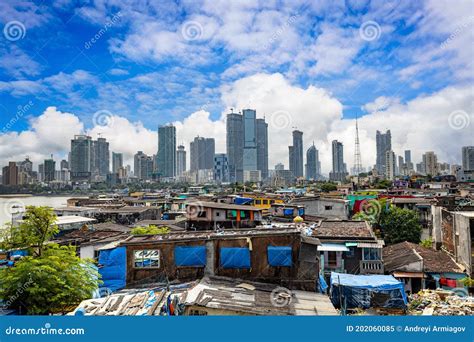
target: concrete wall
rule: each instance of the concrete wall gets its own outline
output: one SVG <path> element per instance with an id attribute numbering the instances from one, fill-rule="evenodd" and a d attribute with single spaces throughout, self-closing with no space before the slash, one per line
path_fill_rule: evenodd
<path id="1" fill-rule="evenodd" d="M 349 201 L 336 200 L 320 198 L 309 200 L 295 200 L 290 203 L 293 204 L 301 205 L 305 206 L 305 215 L 314 216 L 319 216 L 324 218 L 333 219 L 349 219 Z M 326 207 L 331 207 L 330 209 Z"/>
<path id="2" fill-rule="evenodd" d="M 465 266 L 468 274 L 472 274 L 471 255 L 471 240 L 470 225 L 470 221 L 469 217 L 464 216 L 460 213 L 454 213 L 455 233 L 456 259 L 457 263 L 460 263 Z"/>

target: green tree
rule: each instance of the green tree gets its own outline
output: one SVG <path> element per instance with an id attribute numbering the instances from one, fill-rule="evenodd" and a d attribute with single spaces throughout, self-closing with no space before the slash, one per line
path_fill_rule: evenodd
<path id="1" fill-rule="evenodd" d="M 15 226 L 8 224 L 6 228 L 0 231 L 0 248 L 7 250 L 18 249 L 29 249 L 29 252 L 41 257 L 46 242 L 59 232 L 59 229 L 55 223 L 57 218 L 53 210 L 48 207 L 39 207 L 27 206 L 23 221 L 19 225 Z"/>
<path id="2" fill-rule="evenodd" d="M 132 235 L 153 235 L 166 234 L 170 232 L 169 228 L 164 226 L 162 227 L 158 227 L 154 225 L 151 225 L 147 227 L 137 227 L 132 229 L 131 232 Z"/>
<path id="3" fill-rule="evenodd" d="M 59 230 L 55 223 L 57 219 L 52 209 L 45 207 L 28 207 L 23 222 L 17 226 L 8 225 L 1 231 L 0 240 L 0 248 L 7 250 L 16 249 L 25 249 L 29 250 L 29 256 L 24 257 L 12 267 L 0 269 L 0 298 L 6 303 L 8 307 L 24 309 L 29 314 L 63 313 L 71 310 L 81 301 L 90 297 L 100 283 L 99 274 L 94 266 L 92 260 L 82 259 L 76 255 L 76 248 L 72 246 L 61 246 L 48 242 Z"/>
<path id="4" fill-rule="evenodd" d="M 414 211 L 407 209 L 403 209 L 393 206 L 381 217 L 380 224 L 381 228 L 384 235 L 384 239 L 387 244 L 394 244 L 400 242 L 407 241 L 419 244 L 422 230 L 421 224 L 420 226 L 418 216 Z"/>
<path id="5" fill-rule="evenodd" d="M 327 182 L 329 183 L 323 183 L 320 187 L 321 191 L 322 191 L 327 193 L 328 192 L 337 190 L 337 185 L 333 183 L 331 183 Z"/>
<path id="6" fill-rule="evenodd" d="M 4 269 L 0 271 L 0 297 L 7 303 L 9 307 L 25 309 L 28 314 L 34 314 L 65 313 L 70 311 L 83 300 L 88 299 L 97 288 L 99 275 L 96 269 L 92 267 L 91 261 L 78 258 L 74 246 L 59 246 L 55 244 L 50 244 L 44 250 L 40 257 L 27 256 L 18 261 L 14 267 Z"/>
<path id="7" fill-rule="evenodd" d="M 428 248 L 432 248 L 433 241 L 431 237 L 429 237 L 426 239 L 421 241 L 420 244 L 423 247 Z"/>

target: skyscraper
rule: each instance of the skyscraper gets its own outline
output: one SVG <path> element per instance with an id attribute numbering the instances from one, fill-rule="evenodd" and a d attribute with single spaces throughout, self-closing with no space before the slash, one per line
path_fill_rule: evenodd
<path id="1" fill-rule="evenodd" d="M 411 162 L 411 150 L 406 150 L 404 151 L 405 163 Z"/>
<path id="2" fill-rule="evenodd" d="M 463 147 L 462 148 L 462 170 L 466 172 L 469 172 L 474 171 L 474 146 L 465 146 Z"/>
<path id="3" fill-rule="evenodd" d="M 436 154 L 432 151 L 430 151 L 423 154 L 422 158 L 422 162 L 424 170 L 424 171 L 427 175 L 436 176 L 438 173 L 438 162 Z"/>
<path id="4" fill-rule="evenodd" d="M 261 176 L 262 180 L 268 179 L 268 125 L 263 117 L 263 119 L 256 119 L 257 135 L 257 169 L 261 172 Z"/>
<path id="5" fill-rule="evenodd" d="M 227 114 L 226 127 L 226 146 L 229 168 L 229 178 L 230 182 L 243 182 L 243 140 L 244 142 L 243 133 L 243 116 L 239 114 L 235 113 Z"/>
<path id="6" fill-rule="evenodd" d="M 335 181 L 343 181 L 347 178 L 347 173 L 344 161 L 343 152 L 343 144 L 335 139 L 332 143 L 332 170 L 330 173 L 330 180 Z"/>
<path id="7" fill-rule="evenodd" d="M 134 159 L 134 176 L 141 180 L 151 180 L 153 175 L 153 158 L 147 155 L 141 151 L 139 151 L 135 154 Z"/>
<path id="8" fill-rule="evenodd" d="M 10 186 L 18 185 L 19 181 L 18 177 L 19 175 L 19 169 L 16 163 L 17 162 L 9 162 L 8 166 L 3 167 L 2 172 L 2 181 L 3 185 L 7 185 Z"/>
<path id="9" fill-rule="evenodd" d="M 105 138 L 98 137 L 97 141 L 93 141 L 95 158 L 94 163 L 95 169 L 95 173 L 99 176 L 101 180 L 105 180 L 106 176 L 110 171 L 110 159 L 109 144 Z"/>
<path id="10" fill-rule="evenodd" d="M 396 157 L 394 152 L 390 150 L 385 152 L 385 168 L 384 173 L 387 179 L 390 180 L 394 180 L 396 172 Z"/>
<path id="11" fill-rule="evenodd" d="M 384 134 L 377 130 L 376 133 L 376 170 L 379 175 L 384 175 L 386 162 L 385 158 L 386 156 L 386 152 L 391 150 L 391 133 L 388 129 L 385 134 Z"/>
<path id="12" fill-rule="evenodd" d="M 113 152 L 112 155 L 112 173 L 118 173 L 120 168 L 124 167 L 123 166 L 123 154 L 121 153 L 117 153 Z"/>
<path id="13" fill-rule="evenodd" d="M 294 177 L 303 177 L 303 132 L 297 130 L 292 131 L 293 141 L 293 145 L 289 149 L 289 163 L 290 169 L 293 173 Z"/>
<path id="14" fill-rule="evenodd" d="M 217 183 L 221 183 L 228 182 L 228 177 L 229 173 L 228 166 L 228 160 L 226 154 L 220 153 L 219 154 L 215 154 L 214 159 L 214 179 Z"/>
<path id="15" fill-rule="evenodd" d="M 243 109 L 243 123 L 244 127 L 243 132 L 244 141 L 243 146 L 243 171 L 250 171 L 257 170 L 257 138 L 256 111 L 251 109 Z"/>
<path id="16" fill-rule="evenodd" d="M 93 158 L 95 154 L 93 152 L 93 144 L 91 136 L 80 135 L 76 135 L 73 140 L 71 140 L 70 166 L 71 174 L 71 181 L 89 181 L 91 178 L 93 163 Z"/>
<path id="17" fill-rule="evenodd" d="M 313 142 L 313 145 L 307 150 L 306 155 L 306 179 L 319 180 L 320 170 L 319 153 L 314 144 Z"/>
<path id="18" fill-rule="evenodd" d="M 44 182 L 51 182 L 55 180 L 55 165 L 56 165 L 54 160 L 51 158 L 52 159 L 48 159 L 44 160 Z"/>
<path id="19" fill-rule="evenodd" d="M 69 169 L 69 165 L 68 161 L 63 159 L 62 161 L 61 159 L 60 166 L 60 170 L 62 170 Z"/>
<path id="20" fill-rule="evenodd" d="M 179 145 L 177 151 L 177 176 L 181 176 L 186 170 L 186 155 L 185 146 L 183 145 Z"/>
<path id="21" fill-rule="evenodd" d="M 157 164 L 157 168 L 158 174 L 162 177 L 174 177 L 176 174 L 176 127 L 170 124 L 163 126 L 159 126 L 158 131 L 158 143 Z"/>
<path id="22" fill-rule="evenodd" d="M 206 138 L 197 136 L 190 144 L 190 171 L 205 170 L 209 170 L 214 168 L 215 142 L 214 138 Z"/>

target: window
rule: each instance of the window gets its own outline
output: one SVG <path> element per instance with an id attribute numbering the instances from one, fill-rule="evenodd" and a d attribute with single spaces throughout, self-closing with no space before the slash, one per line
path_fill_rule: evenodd
<path id="1" fill-rule="evenodd" d="M 99 258 L 100 250 L 94 250 L 94 254 L 93 259 L 97 261 L 99 260 Z"/>
<path id="2" fill-rule="evenodd" d="M 246 211 L 240 211 L 240 215 L 241 219 L 244 219 L 248 217 L 248 215 Z"/>
<path id="3" fill-rule="evenodd" d="M 237 211 L 235 210 L 228 210 L 227 213 L 227 219 L 232 219 L 230 220 L 236 219 L 237 215 Z"/>
<path id="4" fill-rule="evenodd" d="M 325 208 L 325 210 L 331 210 L 334 208 L 332 206 L 326 205 Z"/>
<path id="5" fill-rule="evenodd" d="M 197 217 L 204 218 L 206 218 L 207 214 L 207 212 L 205 211 L 199 211 Z"/>
<path id="6" fill-rule="evenodd" d="M 364 248 L 363 251 L 363 260 L 380 260 L 380 249 L 374 248 Z"/>
<path id="7" fill-rule="evenodd" d="M 220 216 L 220 212 L 216 212 L 216 217 L 219 217 Z"/>
<path id="8" fill-rule="evenodd" d="M 135 250 L 134 253 L 134 267 L 137 268 L 159 268 L 160 266 L 160 251 L 158 250 Z"/>
<path id="9" fill-rule="evenodd" d="M 263 200 L 263 204 L 266 205 L 270 204 L 269 203 L 269 201 L 267 200 Z"/>
<path id="10" fill-rule="evenodd" d="M 256 201 L 255 199 L 255 204 L 258 205 L 262 204 L 262 200 L 258 199 Z"/>
<path id="11" fill-rule="evenodd" d="M 351 257 L 351 258 L 355 256 L 355 247 L 351 247 L 353 246 L 347 248 L 350 250 L 346 252 L 346 257 Z"/>
<path id="12" fill-rule="evenodd" d="M 331 267 L 336 267 L 337 265 L 337 252 L 333 251 L 330 251 L 327 253 L 328 257 L 328 266 Z"/>
<path id="13" fill-rule="evenodd" d="M 275 202 L 275 200 L 270 200 L 270 204 L 274 204 Z"/>

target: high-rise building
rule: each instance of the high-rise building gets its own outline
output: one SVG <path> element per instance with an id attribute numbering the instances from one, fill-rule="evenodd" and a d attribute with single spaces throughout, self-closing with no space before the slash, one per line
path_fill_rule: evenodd
<path id="1" fill-rule="evenodd" d="M 397 173 L 395 174 L 400 175 L 404 174 L 403 171 L 403 170 L 405 167 L 405 165 L 404 160 L 402 156 L 398 156 L 398 162 Z"/>
<path id="2" fill-rule="evenodd" d="M 214 167 L 215 144 L 215 140 L 212 138 L 206 138 L 197 136 L 190 144 L 190 170 L 193 171 L 208 169 L 213 169 Z"/>
<path id="3" fill-rule="evenodd" d="M 243 170 L 248 171 L 257 170 L 257 139 L 256 116 L 256 111 L 251 109 L 243 109 L 243 135 L 244 139 L 243 146 Z"/>
<path id="4" fill-rule="evenodd" d="M 405 163 L 411 162 L 412 161 L 411 158 L 411 150 L 405 150 L 404 153 Z"/>
<path id="5" fill-rule="evenodd" d="M 135 154 L 134 159 L 134 176 L 138 178 L 140 180 L 151 180 L 153 175 L 153 165 L 154 163 L 153 158 L 147 155 L 141 151 L 139 151 Z"/>
<path id="6" fill-rule="evenodd" d="M 94 153 L 94 168 L 93 172 L 98 178 L 97 180 L 105 181 L 107 175 L 110 171 L 110 159 L 109 144 L 105 138 L 98 137 L 97 141 L 93 141 Z"/>
<path id="7" fill-rule="evenodd" d="M 61 159 L 60 166 L 60 170 L 62 170 L 69 169 L 69 165 L 68 161 L 63 159 L 62 161 Z"/>
<path id="8" fill-rule="evenodd" d="M 385 168 L 384 173 L 387 179 L 389 180 L 393 180 L 395 179 L 396 169 L 396 157 L 394 152 L 390 150 L 385 152 Z"/>
<path id="9" fill-rule="evenodd" d="M 388 129 L 385 134 L 384 134 L 377 130 L 376 133 L 376 170 L 379 175 L 384 175 L 386 162 L 385 158 L 386 156 L 386 152 L 392 150 L 391 143 L 391 133 Z"/>
<path id="10" fill-rule="evenodd" d="M 121 153 L 112 152 L 112 173 L 116 174 L 120 171 L 118 170 L 123 167 L 123 154 Z"/>
<path id="11" fill-rule="evenodd" d="M 257 168 L 261 173 L 262 180 L 268 179 L 268 125 L 263 117 L 263 119 L 256 119 L 257 135 Z"/>
<path id="12" fill-rule="evenodd" d="M 157 165 L 157 170 L 160 177 L 166 177 L 164 178 L 174 177 L 176 174 L 176 127 L 170 124 L 171 125 L 159 126 L 158 131 L 158 142 Z"/>
<path id="13" fill-rule="evenodd" d="M 228 182 L 229 174 L 228 164 L 228 160 L 227 155 L 223 153 L 218 153 L 220 154 L 215 154 L 214 159 L 214 180 L 218 183 L 223 183 Z"/>
<path id="14" fill-rule="evenodd" d="M 284 164 L 280 163 L 279 163 L 275 165 L 275 170 L 279 171 L 280 170 L 284 170 Z"/>
<path id="15" fill-rule="evenodd" d="M 313 145 L 307 150 L 306 155 L 306 179 L 311 180 L 318 180 L 320 177 L 320 170 L 319 153 L 315 146 L 313 141 Z"/>
<path id="16" fill-rule="evenodd" d="M 2 172 L 2 184 L 5 185 L 10 186 L 14 186 L 19 184 L 19 169 L 16 162 L 9 162 L 8 166 L 3 167 Z"/>
<path id="17" fill-rule="evenodd" d="M 243 116 L 237 113 L 231 113 L 227 114 L 226 127 L 226 147 L 229 166 L 229 178 L 230 182 L 243 182 L 243 140 L 244 142 L 243 133 Z"/>
<path id="18" fill-rule="evenodd" d="M 474 146 L 466 146 L 462 147 L 462 167 L 463 171 L 465 171 L 469 172 L 474 171 Z"/>
<path id="19" fill-rule="evenodd" d="M 424 167 L 424 173 L 427 175 L 436 176 L 438 173 L 438 162 L 436 154 L 432 151 L 430 151 L 423 154 L 422 159 L 422 163 Z"/>
<path id="20" fill-rule="evenodd" d="M 348 175 L 344 161 L 343 150 L 343 144 L 335 139 L 332 143 L 332 170 L 329 176 L 330 180 L 335 181 L 344 181 Z"/>
<path id="21" fill-rule="evenodd" d="M 55 161 L 51 158 L 52 159 L 48 159 L 44 160 L 44 177 L 43 181 L 46 182 L 53 182 L 55 179 L 55 172 L 56 170 L 55 165 L 56 165 Z"/>
<path id="22" fill-rule="evenodd" d="M 298 178 L 299 177 L 303 177 L 303 132 L 297 130 L 292 131 L 293 141 L 293 145 L 289 149 L 289 163 L 290 169 L 293 173 L 294 177 Z"/>
<path id="23" fill-rule="evenodd" d="M 76 135 L 71 142 L 70 162 L 71 178 L 72 181 L 90 181 L 92 173 L 94 164 L 94 160 L 95 154 L 93 150 L 93 142 L 91 136 L 80 135 Z"/>
<path id="24" fill-rule="evenodd" d="M 183 145 L 179 145 L 177 149 L 177 176 L 182 176 L 183 172 L 187 171 L 186 170 L 186 155 L 185 146 Z"/>

